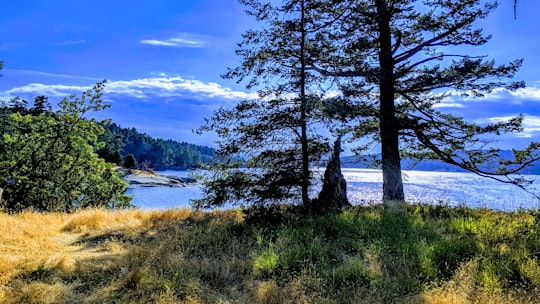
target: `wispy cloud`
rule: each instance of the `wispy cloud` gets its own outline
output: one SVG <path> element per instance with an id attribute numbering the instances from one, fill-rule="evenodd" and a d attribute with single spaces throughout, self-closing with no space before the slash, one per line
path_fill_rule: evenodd
<path id="1" fill-rule="evenodd" d="M 250 94 L 240 91 L 235 91 L 212 82 L 204 82 L 197 80 L 188 80 L 176 75 L 175 77 L 164 77 L 146 78 L 127 81 L 112 81 L 107 84 L 106 89 L 106 93 L 124 95 L 142 99 L 157 97 L 185 97 L 205 99 L 209 98 L 230 99 L 240 99 L 255 98 L 257 94 Z"/>
<path id="2" fill-rule="evenodd" d="M 0 43 L 0 51 L 6 51 L 15 49 L 24 48 L 28 46 L 18 43 Z"/>
<path id="3" fill-rule="evenodd" d="M 87 90 L 91 88 L 91 86 L 81 86 L 59 85 L 61 84 L 53 85 L 49 85 L 38 83 L 33 83 L 24 86 L 12 88 L 11 90 L 4 91 L 2 95 L 11 97 L 23 95 L 43 95 L 51 97 L 64 97 L 72 94 L 81 92 Z"/>
<path id="4" fill-rule="evenodd" d="M 99 81 L 104 79 L 102 79 L 93 77 L 89 77 L 76 75 L 62 74 L 45 72 L 41 71 L 30 70 L 16 69 L 5 69 L 4 72 L 15 75 L 34 75 L 55 78 L 77 79 L 84 80 Z"/>
<path id="5" fill-rule="evenodd" d="M 79 39 L 81 40 L 77 40 L 63 41 L 56 44 L 56 45 L 60 46 L 64 46 L 77 45 L 82 44 L 86 42 L 84 39 Z"/>
<path id="6" fill-rule="evenodd" d="M 205 40 L 202 36 L 198 35 L 191 34 L 185 33 L 180 33 L 173 37 L 165 39 L 146 39 L 138 41 L 142 44 L 157 46 L 169 47 L 190 48 L 197 48 L 205 46 Z"/>
<path id="7" fill-rule="evenodd" d="M 448 102 L 444 101 L 440 103 L 434 105 L 433 108 L 462 108 L 466 107 L 462 104 L 457 102 Z"/>

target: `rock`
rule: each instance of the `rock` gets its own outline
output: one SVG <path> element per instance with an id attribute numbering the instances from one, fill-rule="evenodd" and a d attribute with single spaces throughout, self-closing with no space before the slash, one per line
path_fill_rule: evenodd
<path id="1" fill-rule="evenodd" d="M 163 175 L 147 173 L 143 174 L 131 172 L 123 176 L 123 179 L 129 183 L 131 187 L 155 187 L 159 186 L 176 187 L 185 187 L 191 184 L 196 183 L 196 180 L 190 178 L 186 178 L 174 176 L 167 176 Z"/>

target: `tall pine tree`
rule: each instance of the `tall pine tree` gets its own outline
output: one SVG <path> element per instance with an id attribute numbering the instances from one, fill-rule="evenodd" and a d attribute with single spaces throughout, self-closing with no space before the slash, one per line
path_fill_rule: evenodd
<path id="1" fill-rule="evenodd" d="M 322 97 L 314 93 L 317 89 L 317 78 L 306 70 L 307 59 L 314 50 L 309 45 L 311 17 L 308 13 L 311 0 L 297 0 L 285 1 L 278 5 L 251 0 L 242 0 L 249 14 L 262 24 L 261 28 L 248 30 L 243 36 L 244 40 L 239 44 L 240 48 L 236 52 L 242 59 L 240 66 L 229 70 L 223 77 L 242 81 L 247 80 L 247 89 L 258 89 L 260 99 L 242 101 L 233 109 L 219 109 L 199 132 L 214 131 L 220 136 L 218 155 L 228 162 L 215 166 L 219 170 L 206 184 L 205 191 L 207 195 L 201 202 L 218 205 L 227 201 L 241 201 L 247 199 L 256 204 L 263 204 L 267 202 L 281 202 L 301 196 L 301 202 L 307 209 L 311 209 L 311 200 L 309 196 L 312 176 L 310 169 L 311 162 L 320 160 L 322 154 L 329 151 L 328 141 L 318 135 L 313 126 Z"/>
<path id="2" fill-rule="evenodd" d="M 525 188 L 529 182 L 513 175 L 538 158 L 538 143 L 532 143 L 526 149 L 514 151 L 514 159 L 502 159 L 499 150 L 492 145 L 489 137 L 508 132 L 518 132 L 522 130 L 522 115 L 505 122 L 483 125 L 467 122 L 460 117 L 439 111 L 436 105 L 452 93 L 463 96 L 481 97 L 496 88 L 515 90 L 524 86 L 523 82 L 511 80 L 521 65 L 521 59 L 505 65 L 498 65 L 484 56 L 468 56 L 462 48 L 486 45 L 490 37 L 474 26 L 475 22 L 488 16 L 497 6 L 497 2 L 474 0 L 452 1 L 430 0 L 378 0 L 360 1 L 346 0 L 337 2 L 333 1 L 331 6 L 322 5 L 314 8 L 319 16 L 318 22 L 325 25 L 318 33 L 317 48 L 321 50 L 318 56 L 310 58 L 310 68 L 337 81 L 345 97 L 356 99 L 364 110 L 360 121 L 377 121 L 378 127 L 358 134 L 365 136 L 373 136 L 380 141 L 383 176 L 383 199 L 388 202 L 404 200 L 400 160 L 404 156 L 439 159 L 477 174 Z"/>

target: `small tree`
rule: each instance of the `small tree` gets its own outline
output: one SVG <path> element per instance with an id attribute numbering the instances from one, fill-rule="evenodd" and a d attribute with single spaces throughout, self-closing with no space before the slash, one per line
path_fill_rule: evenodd
<path id="1" fill-rule="evenodd" d="M 134 169 L 138 168 L 138 163 L 134 155 L 132 154 L 128 154 L 125 159 L 124 162 L 124 167 L 130 169 Z"/>
<path id="2" fill-rule="evenodd" d="M 50 105 L 46 96 L 40 95 L 42 96 L 37 96 L 34 100 L 34 106 L 30 109 L 30 113 L 33 115 L 38 115 L 48 111 L 50 111 L 53 109 Z"/>

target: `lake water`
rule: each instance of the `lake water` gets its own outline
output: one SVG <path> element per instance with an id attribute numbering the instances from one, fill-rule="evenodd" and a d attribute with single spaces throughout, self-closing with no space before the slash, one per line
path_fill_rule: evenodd
<path id="1" fill-rule="evenodd" d="M 529 194 L 512 185 L 505 184 L 469 173 L 410 171 L 403 171 L 404 188 L 407 201 L 413 203 L 445 203 L 451 205 L 457 205 L 464 204 L 471 207 L 485 207 L 507 211 L 519 208 L 532 208 L 536 209 L 540 207 L 540 201 Z M 143 209 L 164 209 L 190 207 L 190 199 L 199 198 L 203 195 L 199 185 L 185 187 L 151 187 L 129 188 L 128 193 L 134 196 L 132 203 L 136 206 Z M 344 168 L 343 173 L 347 181 L 348 196 L 351 203 L 357 205 L 382 202 L 382 175 L 380 170 L 368 169 Z M 188 171 L 160 171 L 160 174 L 188 177 Z M 540 193 L 540 177 L 534 176 L 539 179 L 535 185 L 536 193 Z M 322 171 L 317 178 L 319 181 L 322 177 Z"/>

